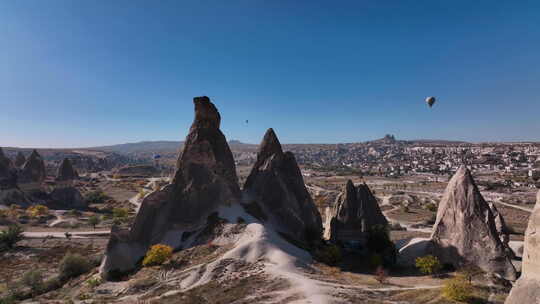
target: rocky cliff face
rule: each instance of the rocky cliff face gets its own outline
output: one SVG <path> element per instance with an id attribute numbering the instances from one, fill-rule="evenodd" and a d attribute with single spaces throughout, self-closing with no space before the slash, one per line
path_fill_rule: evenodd
<path id="1" fill-rule="evenodd" d="M 45 166 L 43 158 L 39 154 L 35 149 L 33 151 L 23 166 L 21 173 L 20 180 L 21 183 L 40 183 L 44 181 L 46 176 Z"/>
<path id="2" fill-rule="evenodd" d="M 50 198 L 47 203 L 49 207 L 53 207 L 55 209 L 84 209 L 88 206 L 81 194 L 75 187 L 68 186 L 70 187 L 59 187 L 54 189 L 50 194 Z"/>
<path id="3" fill-rule="evenodd" d="M 185 142 L 183 150 L 178 160 L 173 182 L 162 189 L 147 196 L 143 201 L 141 207 L 129 232 L 117 230 L 112 234 L 101 269 L 102 276 L 109 279 L 112 273 L 123 272 L 133 268 L 138 260 L 143 257 L 149 246 L 157 243 L 168 244 L 175 248 L 187 246 L 185 242 L 189 235 L 193 239 L 204 227 L 208 219 L 223 206 L 228 206 L 240 202 L 240 190 L 238 184 L 233 157 L 226 140 L 220 129 L 220 116 L 216 108 L 210 101 L 208 97 L 194 97 L 195 118 Z"/>
<path id="4" fill-rule="evenodd" d="M 309 241 L 315 238 L 320 238 L 322 231 L 321 217 L 314 203 L 305 186 L 302 175 L 294 156 L 291 152 L 283 152 L 280 142 L 273 130 L 269 128 L 261 142 L 256 162 L 244 185 L 245 203 L 249 211 L 259 210 L 262 214 L 253 214 L 264 222 L 271 223 L 276 230 L 300 241 Z"/>
<path id="5" fill-rule="evenodd" d="M 59 167 L 57 171 L 56 180 L 59 181 L 71 181 L 79 178 L 77 171 L 72 166 L 71 162 L 68 158 L 64 158 L 64 159 Z"/>
<path id="6" fill-rule="evenodd" d="M 1 147 L 0 150 L 0 190 L 15 188 L 17 184 L 17 179 L 16 172 L 10 159 L 6 157 Z"/>
<path id="7" fill-rule="evenodd" d="M 26 158 L 23 153 L 19 151 L 16 156 L 15 161 L 14 163 L 17 168 L 21 168 L 24 164 L 26 162 Z"/>
<path id="8" fill-rule="evenodd" d="M 524 250 L 522 265 L 522 272 L 521 276 L 512 289 L 504 304 L 540 303 L 540 234 L 537 232 L 540 232 L 540 190 L 537 195 L 537 201 L 529 220 L 528 226 L 525 233 Z"/>
<path id="9" fill-rule="evenodd" d="M 486 272 L 510 280 L 516 280 L 516 272 L 504 245 L 500 240 L 495 223 L 495 219 L 488 205 L 485 201 L 477 187 L 468 169 L 463 165 L 450 180 L 439 206 L 436 220 L 431 238 L 431 251 L 444 263 L 452 264 L 456 269 L 465 264 L 474 264 Z"/>
<path id="10" fill-rule="evenodd" d="M 355 187 L 353 183 L 349 180 L 346 185 L 344 190 L 337 198 L 336 203 L 331 212 L 331 217 L 327 222 L 326 233 L 325 237 L 333 241 L 361 241 L 365 239 L 366 233 L 376 225 L 383 226 L 387 226 L 388 222 L 380 209 L 376 199 L 366 184 L 362 184 Z"/>

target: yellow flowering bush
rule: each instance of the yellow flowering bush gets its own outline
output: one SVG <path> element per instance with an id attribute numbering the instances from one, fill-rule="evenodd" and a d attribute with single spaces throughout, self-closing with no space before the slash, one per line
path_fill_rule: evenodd
<path id="1" fill-rule="evenodd" d="M 43 205 L 35 205 L 28 208 L 27 208 L 26 212 L 28 216 L 33 217 L 45 216 L 49 214 L 49 208 Z"/>
<path id="2" fill-rule="evenodd" d="M 169 246 L 160 244 L 156 244 L 158 245 L 153 245 L 148 251 L 142 263 L 144 267 L 145 266 L 161 265 L 162 264 L 172 256 L 173 248 Z"/>

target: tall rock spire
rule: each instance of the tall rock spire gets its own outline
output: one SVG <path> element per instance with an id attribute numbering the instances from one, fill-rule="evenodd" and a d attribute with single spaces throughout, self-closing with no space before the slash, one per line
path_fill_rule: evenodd
<path id="1" fill-rule="evenodd" d="M 19 151 L 16 156 L 15 161 L 15 163 L 14 163 L 16 167 L 21 168 L 24 164 L 26 162 L 26 158 L 23 153 Z"/>
<path id="2" fill-rule="evenodd" d="M 444 263 L 452 264 L 456 268 L 466 264 L 474 264 L 486 272 L 497 275 L 508 280 L 516 280 L 516 271 L 512 264 L 505 245 L 500 240 L 495 224 L 495 219 L 489 207 L 477 187 L 470 172 L 465 166 L 461 166 L 449 182 L 439 206 L 436 220 L 431 237 L 432 251 Z"/>
<path id="3" fill-rule="evenodd" d="M 15 188 L 17 184 L 17 177 L 11 161 L 8 157 L 6 157 L 1 147 L 0 148 L 0 190 Z"/>
<path id="4" fill-rule="evenodd" d="M 23 166 L 21 176 L 21 181 L 25 183 L 40 183 L 44 181 L 46 176 L 45 166 L 44 161 L 40 154 L 34 149 Z"/>
<path id="5" fill-rule="evenodd" d="M 73 167 L 70 160 L 68 158 L 64 158 L 64 159 L 58 168 L 56 178 L 57 181 L 71 181 L 77 179 L 79 177 L 77 172 Z"/>
<path id="6" fill-rule="evenodd" d="M 524 248 L 522 266 L 522 272 L 521 276 L 512 289 L 504 304 L 513 304 L 536 303 L 540 302 L 540 217 L 540 190 L 537 195 L 536 204 L 530 217 L 528 225 L 525 234 Z"/>
<path id="7" fill-rule="evenodd" d="M 263 212 L 262 220 L 271 223 L 276 230 L 300 241 L 311 241 L 321 236 L 322 230 L 321 217 L 314 203 L 305 186 L 302 175 L 295 158 L 291 152 L 283 152 L 281 145 L 273 129 L 268 129 L 260 145 L 256 162 L 244 185 L 244 191 L 248 206 L 254 204 Z"/>
<path id="8" fill-rule="evenodd" d="M 182 237 L 184 232 L 191 234 L 195 234 L 205 227 L 210 215 L 218 212 L 219 208 L 240 202 L 240 192 L 233 157 L 225 137 L 219 128 L 221 119 L 219 113 L 208 97 L 194 97 L 195 118 L 178 159 L 177 166 L 172 183 L 160 190 L 152 193 L 144 199 L 133 224 L 129 232 L 116 229 L 112 231 L 105 258 L 102 264 L 101 273 L 104 278 L 110 278 L 110 273 L 132 270 L 150 246 L 157 243 L 167 244 L 177 249 L 184 246 Z"/>

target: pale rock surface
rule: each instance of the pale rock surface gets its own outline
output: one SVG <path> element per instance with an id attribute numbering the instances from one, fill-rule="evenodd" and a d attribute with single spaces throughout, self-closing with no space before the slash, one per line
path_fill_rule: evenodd
<path id="1" fill-rule="evenodd" d="M 452 265 L 457 268 L 467 264 L 472 264 L 477 266 L 487 273 L 512 281 L 516 279 L 516 272 L 505 246 L 500 240 L 493 214 L 477 187 L 469 171 L 465 166 L 461 166 L 449 182 L 439 206 L 436 220 L 431 237 L 430 251 L 440 259 L 442 263 Z"/>
<path id="2" fill-rule="evenodd" d="M 522 272 L 521 276 L 512 289 L 504 304 L 523 304 L 527 303 L 536 304 L 540 303 L 540 190 L 537 195 L 537 201 L 529 220 L 528 226 L 525 233 L 525 238 L 522 265 Z"/>

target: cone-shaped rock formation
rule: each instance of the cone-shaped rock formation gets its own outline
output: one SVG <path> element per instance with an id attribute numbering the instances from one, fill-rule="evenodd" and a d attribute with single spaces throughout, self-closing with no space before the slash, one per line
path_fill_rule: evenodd
<path id="1" fill-rule="evenodd" d="M 4 155 L 2 148 L 0 148 L 0 204 L 5 205 L 17 204 L 25 206 L 30 202 L 30 198 L 22 191 L 19 188 L 17 184 L 18 179 L 17 174 L 17 170 L 13 166 L 11 160 Z"/>
<path id="2" fill-rule="evenodd" d="M 305 186 L 303 177 L 292 152 L 283 152 L 280 142 L 272 129 L 268 129 L 261 143 L 255 164 L 245 183 L 244 188 L 247 210 L 259 210 L 262 214 L 253 214 L 262 220 L 271 223 L 276 230 L 300 241 L 310 241 L 321 236 L 322 230 L 321 217 L 314 203 Z"/>
<path id="3" fill-rule="evenodd" d="M 26 158 L 23 153 L 19 151 L 16 156 L 15 161 L 14 163 L 17 168 L 21 168 L 24 164 L 26 162 Z"/>
<path id="4" fill-rule="evenodd" d="M 23 183 L 39 183 L 43 182 L 46 176 L 45 166 L 44 161 L 37 151 L 33 149 L 33 151 L 23 166 L 20 181 Z"/>
<path id="5" fill-rule="evenodd" d="M 64 158 L 64 159 L 59 167 L 57 171 L 56 180 L 59 181 L 71 181 L 79 178 L 77 171 L 73 168 L 71 161 L 67 158 Z"/>
<path id="6" fill-rule="evenodd" d="M 325 233 L 325 237 L 333 241 L 365 241 L 366 233 L 376 225 L 386 227 L 388 222 L 380 209 L 377 201 L 368 186 L 364 183 L 355 187 L 351 180 L 348 180 L 344 190 L 336 199 L 336 203 L 331 212 L 331 216 L 327 221 L 327 225 Z"/>
<path id="7" fill-rule="evenodd" d="M 17 184 L 17 177 L 11 161 L 8 157 L 6 157 L 1 147 L 0 148 L 0 190 L 15 188 Z"/>
<path id="8" fill-rule="evenodd" d="M 529 220 L 528 226 L 525 233 L 524 249 L 522 265 L 522 272 L 521 276 L 512 289 L 504 304 L 513 304 L 536 303 L 540 303 L 540 218 L 540 190 L 537 195 L 537 201 Z"/>
<path id="9" fill-rule="evenodd" d="M 226 140 L 220 129 L 220 116 L 216 108 L 210 101 L 208 97 L 194 97 L 195 118 L 185 142 L 183 150 L 178 160 L 176 172 L 172 182 L 161 190 L 152 193 L 143 200 L 141 207 L 129 232 L 118 230 L 113 231 L 108 245 L 105 258 L 102 264 L 101 271 L 103 277 L 110 278 L 111 274 L 131 270 L 144 255 L 149 246 L 158 243 L 167 244 L 175 248 L 185 247 L 183 236 L 196 234 L 204 227 L 210 214 L 217 212 L 218 208 L 240 202 L 240 191 L 236 174 L 234 160 Z"/>
<path id="10" fill-rule="evenodd" d="M 465 166 L 461 166 L 449 182 L 439 206 L 436 220 L 431 237 L 431 252 L 440 258 L 442 263 L 451 264 L 457 268 L 466 264 L 474 264 L 487 273 L 496 275 L 508 280 L 516 280 L 516 271 L 506 250 L 506 246 L 501 241 L 495 225 L 495 219 L 489 207 L 477 187 L 469 171 Z"/>

